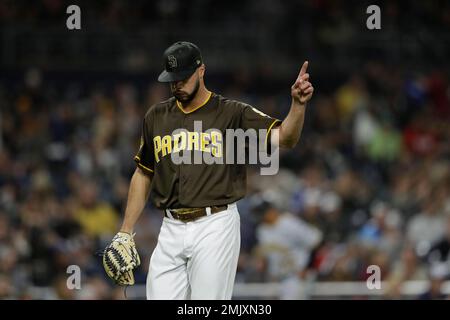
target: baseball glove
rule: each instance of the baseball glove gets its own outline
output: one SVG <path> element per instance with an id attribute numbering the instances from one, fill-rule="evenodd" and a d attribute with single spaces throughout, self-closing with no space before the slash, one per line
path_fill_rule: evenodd
<path id="1" fill-rule="evenodd" d="M 118 232 L 112 240 L 111 244 L 106 247 L 103 253 L 103 266 L 108 276 L 118 285 L 132 285 L 135 283 L 133 270 L 140 265 L 140 258 L 133 238 L 135 234 L 131 234 L 124 232 Z"/>

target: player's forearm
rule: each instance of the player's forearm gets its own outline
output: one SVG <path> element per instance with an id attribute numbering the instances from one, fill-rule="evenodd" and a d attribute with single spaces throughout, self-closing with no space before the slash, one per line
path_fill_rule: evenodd
<path id="1" fill-rule="evenodd" d="M 150 189 L 151 181 L 150 177 L 141 171 L 141 169 L 137 168 L 132 177 L 130 184 L 127 203 L 124 220 L 122 226 L 120 230 L 124 232 L 132 233 L 134 226 L 140 215 L 146 203 Z"/>
<path id="2" fill-rule="evenodd" d="M 279 127 L 279 141 L 278 143 L 280 147 L 293 148 L 298 142 L 300 138 L 303 127 L 306 107 L 306 102 L 305 104 L 301 104 L 293 99 L 290 110 L 287 116 L 283 121 Z"/>

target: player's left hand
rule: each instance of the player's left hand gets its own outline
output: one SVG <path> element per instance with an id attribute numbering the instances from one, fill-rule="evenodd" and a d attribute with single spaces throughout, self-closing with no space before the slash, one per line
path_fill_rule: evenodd
<path id="1" fill-rule="evenodd" d="M 308 66 L 308 61 L 305 61 L 294 84 L 292 85 L 291 90 L 291 95 L 293 100 L 298 103 L 302 105 L 306 105 L 306 102 L 310 100 L 313 94 L 314 88 L 309 81 L 309 75 L 310 74 L 306 73 Z"/>

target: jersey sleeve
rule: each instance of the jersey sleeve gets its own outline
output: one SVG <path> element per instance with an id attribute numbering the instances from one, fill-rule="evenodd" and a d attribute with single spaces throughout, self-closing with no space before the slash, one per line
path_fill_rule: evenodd
<path id="1" fill-rule="evenodd" d="M 139 168 L 143 170 L 147 174 L 153 174 L 154 170 L 154 150 L 152 140 L 153 142 L 153 132 L 151 124 L 151 117 L 146 115 L 143 122 L 139 148 L 137 153 L 134 158 L 134 160 Z"/>
<path id="2" fill-rule="evenodd" d="M 251 129 L 255 129 L 259 135 L 259 130 L 262 129 L 266 130 L 265 136 L 260 138 L 264 139 L 264 144 L 266 147 L 269 141 L 270 143 L 270 136 L 271 130 L 281 124 L 281 120 L 271 117 L 259 110 L 252 106 L 247 104 L 243 104 L 241 110 L 241 125 L 243 130 Z"/>

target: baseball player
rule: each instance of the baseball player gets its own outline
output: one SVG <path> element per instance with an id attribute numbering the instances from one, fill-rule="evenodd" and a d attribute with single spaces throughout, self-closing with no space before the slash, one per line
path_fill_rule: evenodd
<path id="1" fill-rule="evenodd" d="M 290 148 L 296 145 L 300 137 L 303 125 L 306 105 L 314 91 L 307 72 L 308 62 L 304 63 L 296 80 L 291 89 L 292 103 L 287 117 L 282 121 L 266 115 L 248 104 L 226 98 L 207 89 L 204 80 L 206 70 L 199 48 L 191 42 L 176 42 L 164 52 L 165 70 L 158 76 L 158 81 L 169 83 L 173 97 L 150 107 L 143 120 L 141 143 L 135 159 L 137 167 L 131 179 L 124 220 L 120 230 L 104 253 L 104 267 L 109 276 L 120 284 L 134 284 L 133 270 L 141 263 L 133 239 L 133 229 L 149 197 L 152 203 L 163 212 L 164 216 L 157 245 L 151 257 L 147 279 L 146 290 L 147 299 L 231 299 L 240 248 L 240 219 L 236 202 L 245 196 L 246 184 L 245 165 L 220 163 L 206 164 L 175 163 L 171 155 L 189 150 L 208 154 L 215 158 L 225 157 L 225 129 L 266 129 L 267 133 L 264 139 L 273 145 Z M 202 132 L 194 131 L 194 121 L 201 121 Z"/>

